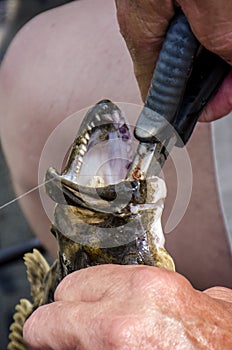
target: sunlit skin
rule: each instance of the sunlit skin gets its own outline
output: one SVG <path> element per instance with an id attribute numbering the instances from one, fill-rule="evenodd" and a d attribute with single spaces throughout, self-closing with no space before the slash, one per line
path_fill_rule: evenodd
<path id="1" fill-rule="evenodd" d="M 95 350 L 112 349 L 117 350 L 161 349 L 165 350 L 176 349 L 231 349 L 232 344 L 231 327 L 232 304 L 225 301 L 232 297 L 232 292 L 228 290 L 224 292 L 225 297 L 219 301 L 208 296 L 208 292 L 202 293 L 192 288 L 188 281 L 179 274 L 152 267 L 106 265 L 102 267 L 93 267 L 75 272 L 64 279 L 58 287 L 53 304 L 43 306 L 36 311 L 25 325 L 24 332 L 27 341 L 32 345 L 31 349 L 82 349 Z"/>
<path id="2" fill-rule="evenodd" d="M 74 2 L 41 15 L 25 26 L 13 41 L 1 67 L 0 75 L 0 96 L 1 138 L 16 191 L 19 195 L 37 185 L 38 164 L 44 144 L 55 126 L 71 113 L 93 104 L 103 98 L 125 102 L 142 103 L 134 74 L 132 61 L 119 31 L 114 3 L 109 0 L 87 0 Z M 137 321 L 143 324 L 143 335 L 144 349 L 156 348 L 171 349 L 166 344 L 186 340 L 183 349 L 200 349 L 207 344 L 213 349 L 228 349 L 232 347 L 231 331 L 228 326 L 232 324 L 231 307 L 231 291 L 227 289 L 214 289 L 206 294 L 193 289 L 185 278 L 176 273 L 145 267 L 100 266 L 74 273 L 62 282 L 57 291 L 55 303 L 39 308 L 27 323 L 24 334 L 32 349 L 71 349 L 78 344 L 80 349 L 105 349 L 104 340 L 110 349 L 141 349 Z M 189 279 L 196 286 L 203 289 L 215 285 L 231 286 L 231 259 L 217 194 L 210 139 L 210 125 L 199 124 L 188 146 L 193 169 L 193 191 L 188 209 L 180 224 L 167 238 L 167 247 L 176 262 L 177 270 Z M 34 192 L 23 199 L 21 203 L 28 220 L 36 233 L 49 250 L 55 254 L 55 243 L 49 232 L 49 222 L 40 203 L 38 192 Z M 166 202 L 166 219 L 173 203 L 176 183 L 174 166 L 169 161 L 164 170 L 169 193 Z M 210 331 L 215 322 L 222 333 L 216 340 Z M 159 328 L 164 329 L 168 326 L 173 330 L 166 337 L 157 335 Z M 158 1 L 143 1 L 144 5 L 154 6 L 154 16 L 157 9 L 155 5 Z M 166 20 L 167 24 L 173 12 L 171 3 L 167 2 L 170 14 Z M 193 331 L 181 336 L 190 325 Z M 92 331 L 95 337 L 91 337 L 84 330 Z M 190 5 L 185 1 L 186 14 Z M 232 11 L 226 7 L 225 12 Z"/>

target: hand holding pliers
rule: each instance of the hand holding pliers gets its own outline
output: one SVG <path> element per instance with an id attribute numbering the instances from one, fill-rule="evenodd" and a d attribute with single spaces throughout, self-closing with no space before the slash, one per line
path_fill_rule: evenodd
<path id="1" fill-rule="evenodd" d="M 140 142 L 126 178 L 129 179 L 145 179 L 147 175 L 158 175 L 168 156 L 173 146 L 182 147 L 186 144 L 190 137 L 197 121 L 203 109 L 211 98 L 215 93 L 230 70 L 231 66 L 218 56 L 202 47 L 192 32 L 187 19 L 181 10 L 179 10 L 170 26 L 163 44 L 153 75 L 151 84 L 145 104 L 139 117 L 134 132 L 135 138 Z"/>

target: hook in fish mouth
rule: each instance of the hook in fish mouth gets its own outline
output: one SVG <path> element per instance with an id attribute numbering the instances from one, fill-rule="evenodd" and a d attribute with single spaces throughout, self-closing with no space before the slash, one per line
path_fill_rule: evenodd
<path id="1" fill-rule="evenodd" d="M 107 212 L 126 212 L 127 205 L 132 202 L 139 203 L 145 203 L 146 181 L 128 181 L 124 180 L 133 156 L 133 138 L 131 129 L 125 116 L 121 110 L 113 103 L 109 100 L 103 100 L 99 102 L 88 111 L 80 127 L 74 142 L 66 165 L 61 174 L 51 167 L 47 170 L 46 177 L 46 191 L 53 200 L 58 203 L 64 203 L 76 206 L 91 207 L 92 210 Z"/>

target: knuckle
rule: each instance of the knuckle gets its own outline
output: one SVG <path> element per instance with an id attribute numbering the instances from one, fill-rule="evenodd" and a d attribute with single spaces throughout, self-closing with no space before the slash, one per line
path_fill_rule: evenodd
<path id="1" fill-rule="evenodd" d="M 49 305 L 45 305 L 41 306 L 33 312 L 30 316 L 26 321 L 23 327 L 23 336 L 27 342 L 34 338 L 38 328 L 35 325 L 40 323 L 40 319 L 43 323 L 44 316 L 50 311 L 48 311 Z"/>
<path id="2" fill-rule="evenodd" d="M 163 297 L 166 293 L 168 298 L 172 295 L 175 297 L 179 295 L 187 289 L 191 288 L 190 283 L 181 275 L 175 272 L 174 272 L 159 268 L 144 266 L 139 268 L 135 268 L 131 276 L 131 289 L 136 291 L 136 295 L 141 294 L 145 298 L 156 298 Z"/>
<path id="3" fill-rule="evenodd" d="M 102 327 L 101 331 L 103 332 L 105 341 L 104 346 L 113 350 L 120 350 L 137 349 L 139 345 L 135 338 L 136 331 L 135 318 L 130 317 L 127 315 L 112 315 L 112 317 L 107 317 L 102 323 Z"/>
<path id="4" fill-rule="evenodd" d="M 75 283 L 76 286 L 76 274 L 74 273 L 67 275 L 59 284 L 56 289 L 54 295 L 54 299 L 55 301 L 59 301 L 63 299 L 67 292 L 67 291 L 71 291 L 70 290 Z"/>
<path id="5" fill-rule="evenodd" d="M 145 266 L 141 266 L 141 267 L 134 269 L 133 274 L 132 272 L 131 280 L 132 286 L 138 288 L 143 288 L 141 289 L 147 288 L 150 286 L 158 285 L 156 283 L 165 277 L 162 275 L 166 275 L 166 271 L 153 267 Z"/>

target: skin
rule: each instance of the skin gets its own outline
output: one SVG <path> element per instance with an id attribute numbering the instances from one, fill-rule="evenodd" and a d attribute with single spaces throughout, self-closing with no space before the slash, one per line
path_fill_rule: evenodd
<path id="1" fill-rule="evenodd" d="M 114 1 L 100 0 L 98 6 L 90 0 L 74 2 L 43 14 L 30 21 L 18 34 L 12 43 L 1 66 L 0 73 L 0 117 L 1 139 L 11 174 L 12 181 L 17 194 L 21 195 L 38 185 L 38 167 L 41 153 L 48 138 L 56 126 L 68 116 L 75 112 L 94 104 L 103 98 L 108 98 L 114 101 L 123 101 L 141 104 L 140 94 L 136 82 L 130 57 L 118 28 Z M 167 248 L 175 260 L 177 270 L 190 280 L 197 288 L 204 289 L 214 285 L 220 285 L 231 287 L 231 258 L 217 193 L 212 156 L 210 127 L 199 123 L 187 146 L 193 169 L 193 188 L 187 211 L 179 224 L 166 238 Z M 19 200 L 26 216 L 35 233 L 55 258 L 57 249 L 55 238 L 49 232 L 50 222 L 43 209 L 38 191 L 34 191 Z M 175 169 L 170 158 L 164 168 L 164 173 L 168 189 L 168 195 L 165 203 L 164 226 L 175 200 L 177 183 Z M 54 150 L 54 156 L 62 150 L 62 144 L 58 140 Z M 101 36 L 106 27 L 108 32 Z M 105 14 L 102 18 L 102 7 Z M 132 118 L 131 125 L 136 122 Z M 99 58 L 96 66 L 96 57 Z M 82 49 L 81 55 L 79 45 Z"/>
<path id="2" fill-rule="evenodd" d="M 232 303 L 227 301 L 232 299 L 232 291 L 223 289 L 224 297 L 218 298 L 216 288 L 204 293 L 194 290 L 188 281 L 179 274 L 151 267 L 106 265 L 93 267 L 76 272 L 68 276 L 61 282 L 56 291 L 54 303 L 40 307 L 30 318 L 26 323 L 24 329 L 24 336 L 31 350 L 44 349 L 58 349 L 99 350 L 105 349 L 118 350 L 134 350 L 145 349 L 150 350 L 161 349 L 165 350 L 176 349 L 190 350 L 195 349 L 231 349 L 232 343 L 231 323 L 232 319 Z M 215 296 L 210 298 L 210 294 Z"/>
<path id="3" fill-rule="evenodd" d="M 141 103 L 140 94 L 136 84 L 129 55 L 118 31 L 113 2 L 108 0 L 74 2 L 44 14 L 31 21 L 22 29 L 13 42 L 1 67 L 0 76 L 0 96 L 1 138 L 16 191 L 19 195 L 37 185 L 37 172 L 41 151 L 50 133 L 66 116 L 103 98 L 136 103 Z M 224 289 L 210 291 L 217 299 L 208 296 L 192 288 L 187 280 L 176 273 L 172 273 L 147 267 L 100 266 L 73 273 L 61 283 L 56 295 L 56 302 L 39 308 L 28 321 L 25 327 L 25 338 L 33 349 L 99 349 L 108 348 L 137 349 L 142 339 L 137 337 L 142 331 L 143 348 L 170 348 L 170 343 L 183 341 L 182 349 L 210 347 L 231 349 L 231 340 L 228 327 L 231 323 L 231 291 Z M 187 277 L 197 287 L 203 289 L 213 285 L 231 286 L 231 258 L 217 195 L 210 141 L 210 130 L 208 125 L 198 125 L 188 147 L 193 169 L 193 190 L 188 209 L 180 224 L 167 238 L 167 247 L 176 261 L 177 270 Z M 25 213 L 34 230 L 49 250 L 55 252 L 54 241 L 49 233 L 49 224 L 40 202 L 38 192 L 34 192 L 24 198 L 21 203 Z M 169 160 L 165 167 L 165 175 L 168 186 L 168 197 L 166 203 L 166 218 L 173 204 L 176 184 L 174 168 Z M 173 13 L 172 3 L 167 2 L 168 18 L 160 16 L 160 23 L 165 19 L 166 26 Z M 158 325 L 164 331 L 167 325 L 172 331 L 165 337 L 159 337 Z M 157 46 L 161 44 L 163 36 L 160 31 Z M 217 331 L 213 333 L 212 328 L 216 323 Z M 156 32 L 150 35 L 157 38 Z M 146 66 L 150 65 L 148 56 Z M 221 298 L 228 302 L 217 301 Z M 90 329 L 94 336 L 89 336 Z"/>
<path id="4" fill-rule="evenodd" d="M 116 0 L 118 19 L 120 26 L 121 32 L 124 37 L 133 60 L 135 73 L 141 92 L 143 100 L 145 100 L 157 58 L 170 21 L 174 14 L 174 4 L 181 6 L 188 19 L 193 32 L 201 44 L 211 51 L 225 59 L 228 63 L 232 64 L 232 54 L 231 50 L 232 42 L 232 25 L 231 21 L 232 3 L 228 1 L 220 2 L 215 0 L 201 1 L 183 1 L 181 0 L 177 2 L 168 0 L 163 1 L 157 0 L 137 0 L 133 1 L 127 0 Z M 232 86 L 232 72 L 225 80 L 220 90 L 206 108 L 201 117 L 201 121 L 212 121 L 224 116 L 230 112 L 232 108 L 232 100 L 230 91 Z"/>

